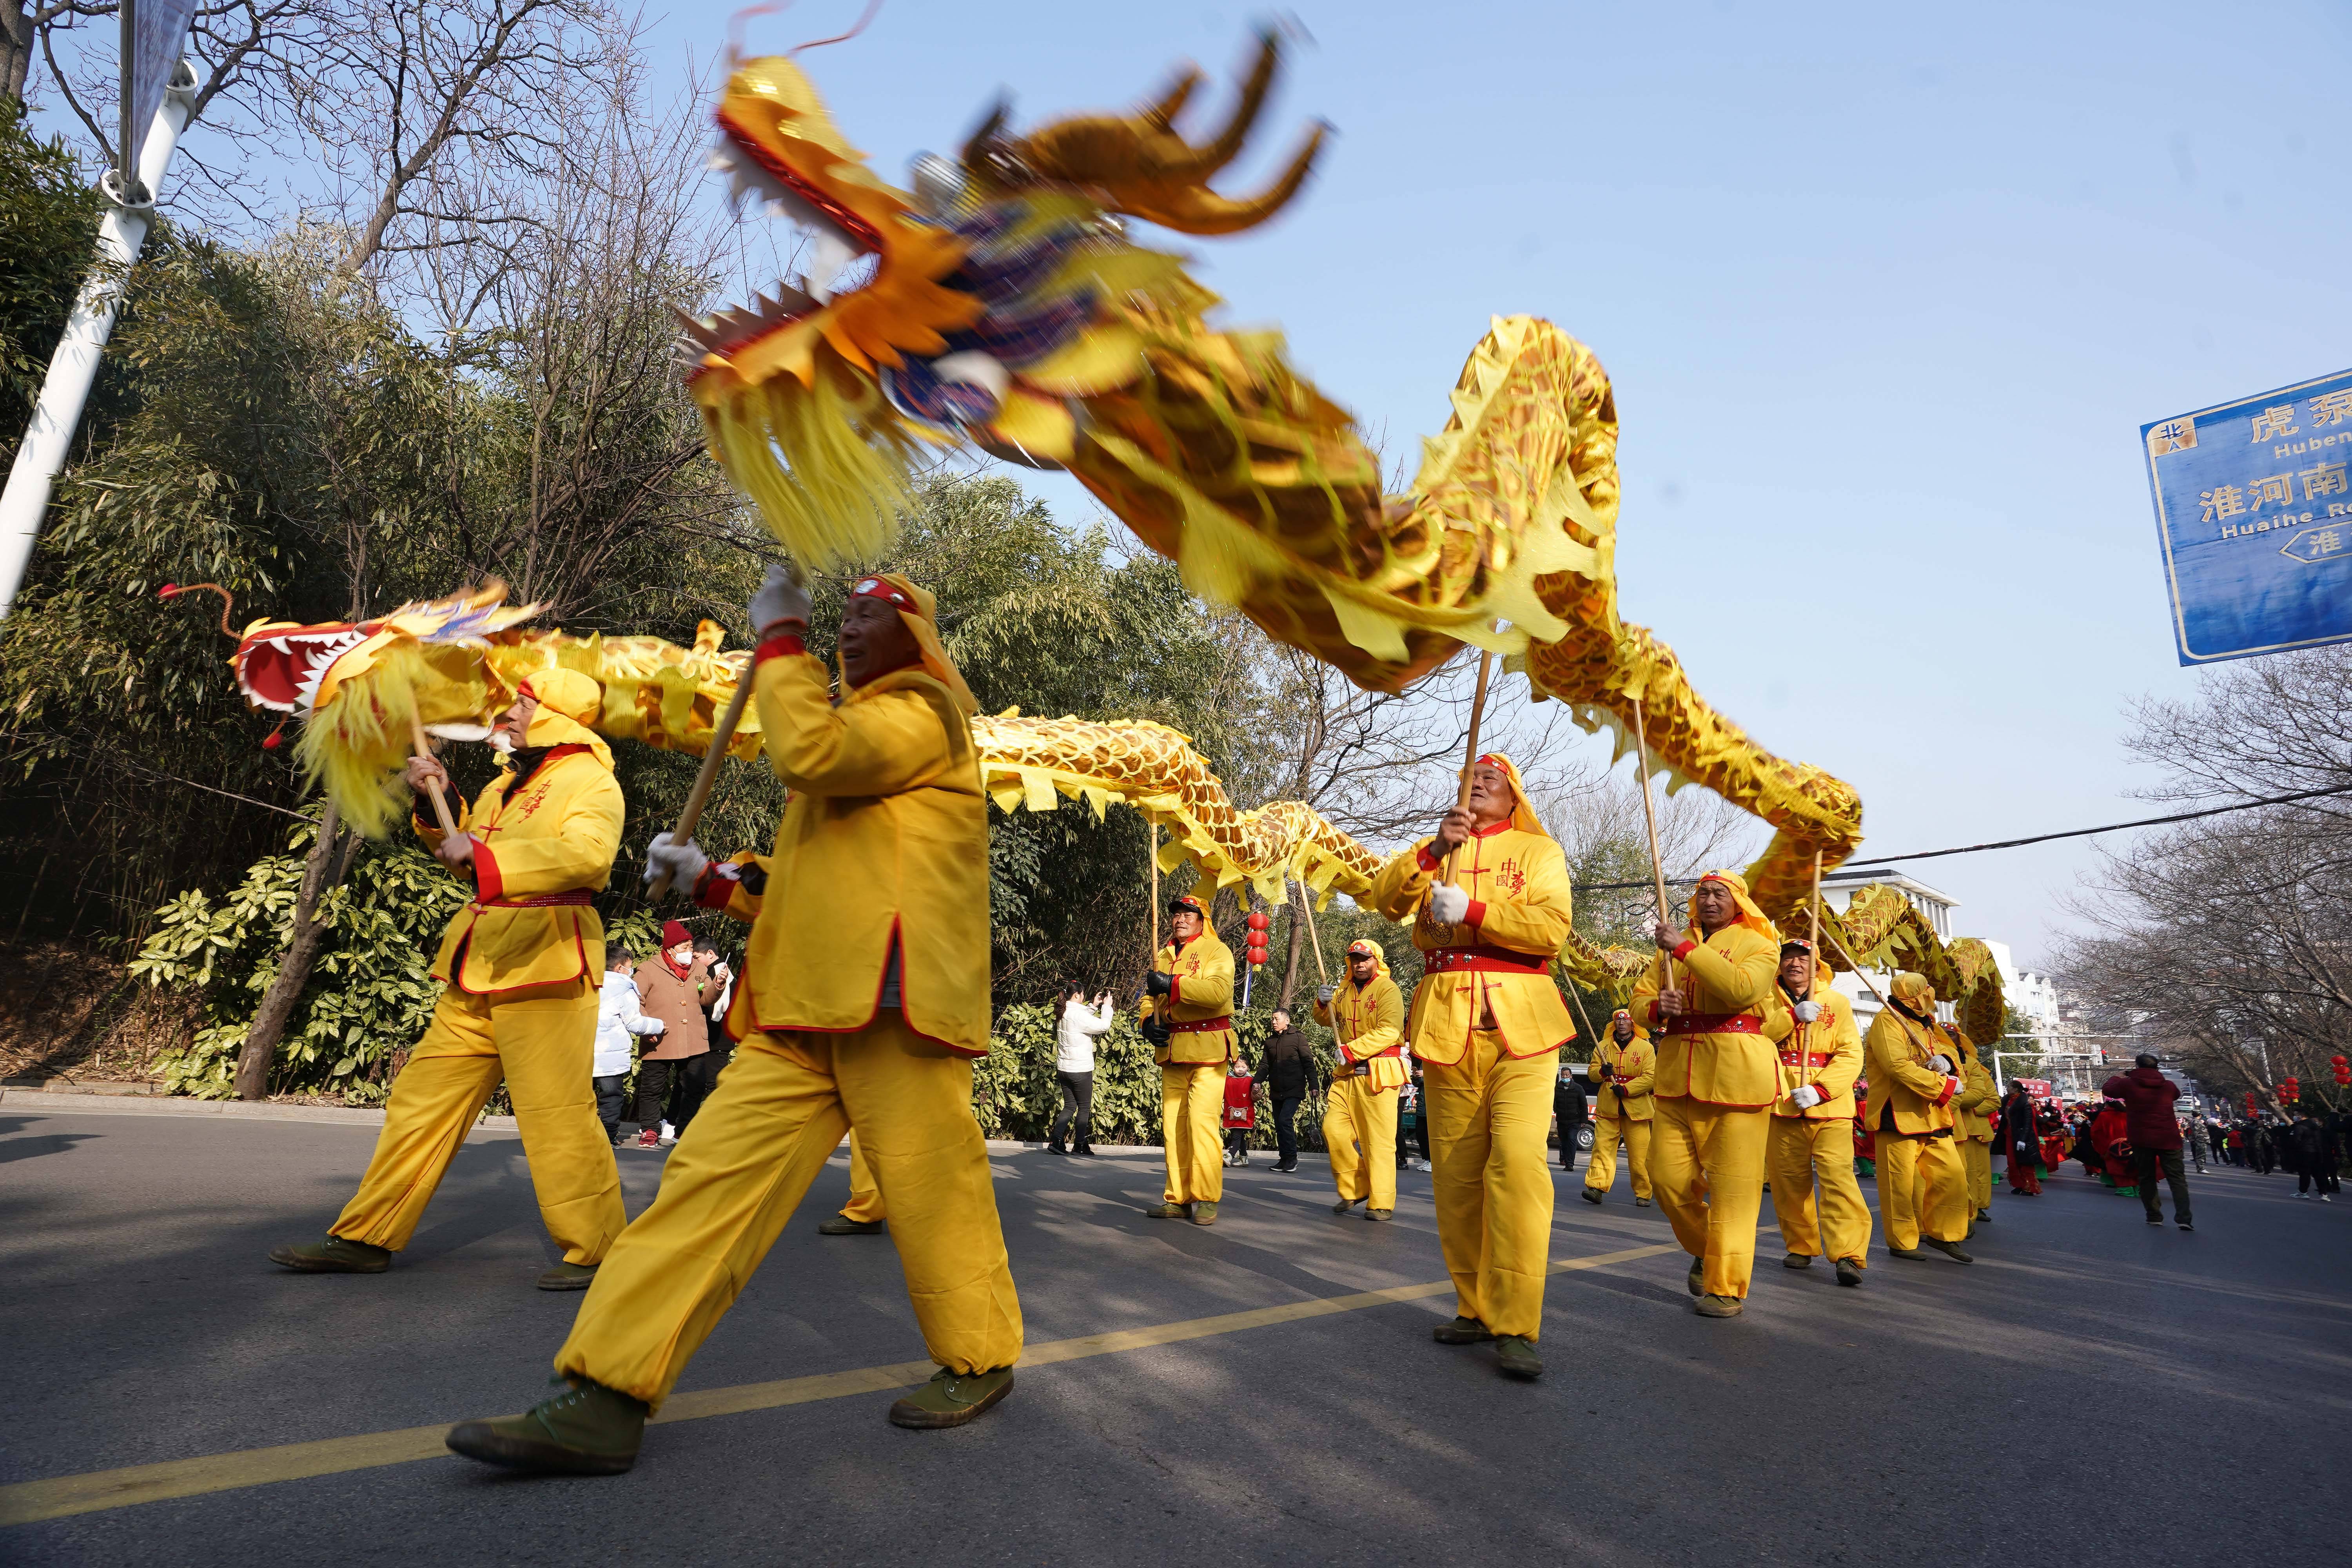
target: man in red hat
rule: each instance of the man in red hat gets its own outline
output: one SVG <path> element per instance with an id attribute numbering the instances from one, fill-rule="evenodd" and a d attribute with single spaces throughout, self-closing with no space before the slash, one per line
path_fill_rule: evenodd
<path id="1" fill-rule="evenodd" d="M 604 959 L 602 926 L 592 900 L 607 884 L 625 809 L 605 742 L 588 727 L 602 707 L 602 688 L 584 673 L 559 668 L 531 673 L 488 738 L 508 764 L 459 818 L 454 837 L 416 817 L 417 835 L 451 871 L 472 878 L 476 896 L 449 921 L 432 974 L 446 985 L 425 1033 L 394 1082 L 383 1131 L 359 1190 L 320 1244 L 278 1246 L 271 1260 L 299 1272 L 381 1273 L 407 1244 L 457 1147 L 501 1079 L 508 1087 L 543 1220 L 564 1257 L 537 1280 L 542 1289 L 583 1289 L 626 1222 L 611 1144 L 597 1116 L 593 1088 L 595 1030 Z M 448 789 L 448 774 L 436 759 L 416 755 L 409 761 L 406 780 L 421 796 L 431 780 Z"/>
<path id="2" fill-rule="evenodd" d="M 642 1011 L 664 1024 L 665 1030 L 640 1058 L 636 1091 L 636 1119 L 641 1128 L 639 1147 L 650 1149 L 658 1146 L 669 1091 L 698 1059 L 709 1054 L 709 1033 L 703 1011 L 707 994 L 716 994 L 709 975 L 709 962 L 695 952 L 692 934 L 682 921 L 670 919 L 662 926 L 660 952 L 639 964 L 633 976 L 639 988 Z"/>
<path id="3" fill-rule="evenodd" d="M 1230 950 L 1209 925 L 1200 900 L 1179 894 L 1169 904 L 1171 940 L 1156 953 L 1142 1004 L 1143 1029 L 1161 1069 L 1163 1147 L 1167 1179 L 1161 1204 L 1144 1212 L 1156 1218 L 1188 1218 L 1196 1225 L 1213 1226 L 1222 1196 L 1223 1162 L 1222 1123 L 1227 1066 L 1238 1056 L 1238 1039 L 1231 1016 L 1235 963 Z"/>
<path id="4" fill-rule="evenodd" d="M 1375 880 L 1370 902 L 1391 920 L 1411 919 L 1425 967 L 1407 1026 L 1412 1054 L 1422 1063 L 1432 1134 L 1433 1193 L 1442 1254 L 1458 1296 L 1455 1318 L 1433 1331 L 1439 1343 L 1494 1343 L 1501 1373 L 1530 1380 L 1544 1371 L 1537 1351 L 1556 1194 L 1547 1145 L 1559 1049 L 1575 1033 L 1549 966 L 1571 926 L 1571 885 L 1562 847 L 1543 830 L 1509 758 L 1486 752 L 1473 763 L 1467 804 L 1447 811 L 1436 832 L 1392 858 Z"/>

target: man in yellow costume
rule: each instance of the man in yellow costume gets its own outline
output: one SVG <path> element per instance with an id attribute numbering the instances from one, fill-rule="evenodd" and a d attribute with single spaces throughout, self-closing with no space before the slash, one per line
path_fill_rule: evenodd
<path id="1" fill-rule="evenodd" d="M 1686 1284 L 1704 1317 L 1738 1316 L 1749 1288 L 1772 1106 L 1778 1096 L 1775 1043 L 1787 1036 L 1792 1022 L 1777 984 L 1779 934 L 1748 898 L 1744 879 L 1726 869 L 1707 872 L 1693 890 L 1686 931 L 1658 923 L 1653 935 L 1663 954 L 1636 984 L 1633 1011 L 1657 1040 L 1651 1168 L 1654 1193 L 1683 1247 L 1694 1257 Z"/>
<path id="2" fill-rule="evenodd" d="M 1956 1099 L 1956 1140 L 1966 1176 L 1968 1202 L 1976 1222 L 1990 1223 L 1992 1119 L 2001 1101 L 1991 1073 L 1985 1068 L 1972 1042 L 1956 1026 L 1943 1025 L 1960 1070 L 1962 1088 Z"/>
<path id="3" fill-rule="evenodd" d="M 1857 1288 L 1862 1282 L 1872 1220 L 1854 1173 L 1853 1091 L 1863 1064 L 1862 1042 L 1850 1001 L 1818 972 L 1811 944 L 1792 940 L 1782 944 L 1778 984 L 1795 1022 L 1780 1048 L 1782 1093 L 1773 1107 L 1767 1163 L 1775 1216 L 1787 1251 L 1784 1267 L 1803 1269 L 1823 1254 L 1833 1259 L 1838 1285 Z"/>
<path id="4" fill-rule="evenodd" d="M 562 1261 L 538 1277 L 541 1289 L 585 1289 L 626 1221 L 611 1146 L 597 1118 L 592 1076 L 599 986 L 605 963 L 602 927 L 592 899 L 607 885 L 625 810 L 606 743 L 586 727 L 601 709 L 602 687 L 581 672 L 555 668 L 530 675 L 489 737 L 509 764 L 459 816 L 455 836 L 417 819 L 415 831 L 452 872 L 473 877 L 476 896 L 448 922 L 432 973 L 446 985 L 425 1033 L 394 1082 L 383 1131 L 359 1190 L 320 1244 L 274 1247 L 271 1260 L 302 1272 L 380 1273 L 408 1243 L 457 1150 L 502 1078 L 508 1086 L 544 1225 L 563 1250 Z M 431 780 L 448 792 L 448 773 L 436 759 L 419 755 L 409 761 L 406 780 L 421 795 Z"/>
<path id="5" fill-rule="evenodd" d="M 1347 949 L 1348 974 L 1341 985 L 1318 988 L 1315 1017 L 1332 1030 L 1340 1065 L 1328 1089 L 1322 1130 L 1339 1196 L 1332 1213 L 1346 1215 L 1358 1202 L 1367 1203 L 1367 1220 L 1390 1221 L 1395 1205 L 1399 1089 L 1410 1077 L 1403 1057 L 1403 1003 L 1377 943 L 1360 939 Z"/>
<path id="6" fill-rule="evenodd" d="M 1539 1333 L 1555 1193 L 1547 1145 L 1559 1050 L 1575 1034 L 1549 968 L 1571 925 L 1571 888 L 1563 851 L 1541 826 L 1509 758 L 1486 752 L 1473 763 L 1467 804 L 1448 811 L 1436 832 L 1390 860 L 1375 880 L 1370 901 L 1388 919 L 1411 920 L 1424 965 L 1407 1028 L 1412 1053 L 1423 1064 L 1439 1241 L 1457 1297 L 1456 1317 L 1433 1331 L 1441 1344 L 1496 1343 L 1498 1370 L 1523 1380 L 1540 1376 Z"/>
<path id="7" fill-rule="evenodd" d="M 774 1242 L 817 1173 L 853 1124 L 885 1204 L 916 1319 L 938 1373 L 888 1409 L 893 1424 L 921 1428 L 963 1425 L 1008 1394 L 1024 1336 L 982 1136 L 971 1110 L 972 1060 L 988 1048 L 990 996 L 986 805 L 968 721 L 973 700 L 939 640 L 932 596 L 902 577 L 877 574 L 854 584 L 839 632 L 844 699 L 831 702 L 825 667 L 803 649 L 809 597 L 774 568 L 751 605 L 760 637 L 753 689 L 770 760 L 790 792 L 728 1026 L 741 1046 L 669 1159 L 658 1197 L 615 1245 L 555 1362 L 568 1389 L 520 1417 L 465 1423 L 448 1435 L 456 1452 L 527 1470 L 614 1474 L 633 1465 L 646 1424 Z M 657 853 L 691 887 L 709 867 L 697 847 L 663 844 Z"/>
<path id="8" fill-rule="evenodd" d="M 1891 1257 L 1924 1260 L 1923 1243 L 1965 1264 L 1974 1259 L 1958 1245 L 1969 1230 L 1965 1168 L 1954 1145 L 1955 1103 L 1962 1087 L 1957 1062 L 1935 1023 L 1936 996 L 1930 983 L 1917 973 L 1901 972 L 1890 985 L 1888 1005 L 1874 1018 L 1864 1041 L 1868 1093 L 1864 1116 L 1874 1135 L 1880 1208 Z"/>
<path id="9" fill-rule="evenodd" d="M 1637 1206 L 1649 1206 L 1652 1200 L 1650 1155 L 1656 1052 L 1627 1010 L 1620 1009 L 1612 1016 L 1609 1036 L 1594 1050 L 1589 1069 L 1595 1094 L 1595 1138 L 1582 1194 L 1586 1202 L 1600 1205 L 1613 1184 L 1617 1149 L 1621 1138 L 1627 1148 L 1633 1201 Z"/>
<path id="10" fill-rule="evenodd" d="M 1232 952 L 1208 924 L 1202 904 L 1189 895 L 1176 895 L 1169 904 L 1171 941 L 1156 954 L 1142 1005 L 1143 1029 L 1161 1070 L 1163 1144 L 1167 1179 L 1161 1204 L 1144 1212 L 1155 1218 L 1190 1218 L 1195 1225 L 1213 1226 L 1222 1196 L 1223 1157 L 1223 1117 L 1226 1070 L 1238 1053 L 1238 1037 L 1230 1016 L 1235 968 Z"/>

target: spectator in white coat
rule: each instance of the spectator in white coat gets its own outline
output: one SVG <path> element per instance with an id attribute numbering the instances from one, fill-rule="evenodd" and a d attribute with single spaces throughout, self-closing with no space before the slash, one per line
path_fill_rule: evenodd
<path id="1" fill-rule="evenodd" d="M 611 966 L 601 984 L 593 1073 L 599 1116 L 608 1141 L 617 1142 L 619 1121 L 625 1103 L 625 1090 L 635 1054 L 634 1036 L 660 1036 L 666 1026 L 659 1020 L 642 1014 L 640 992 L 631 973 L 635 960 L 616 943 L 609 952 Z"/>
<path id="2" fill-rule="evenodd" d="M 1057 1031 L 1055 1074 L 1062 1096 L 1062 1109 L 1052 1127 L 1048 1153 L 1095 1156 L 1090 1142 L 1090 1118 L 1096 1038 L 1109 1029 L 1115 1015 L 1108 991 L 1099 992 L 1091 1006 L 1076 986 L 1063 988 Z M 1075 1123 L 1075 1146 L 1066 1141 Z"/>

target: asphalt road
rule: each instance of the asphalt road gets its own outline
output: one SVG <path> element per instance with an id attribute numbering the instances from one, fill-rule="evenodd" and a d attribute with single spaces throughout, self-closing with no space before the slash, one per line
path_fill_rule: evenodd
<path id="1" fill-rule="evenodd" d="M 1972 1267 L 1874 1258 L 1863 1289 L 1783 1269 L 1768 1233 L 1748 1314 L 1727 1323 L 1693 1316 L 1678 1252 L 1561 1273 L 1549 1283 L 1540 1384 L 1501 1380 L 1486 1352 L 1433 1345 L 1447 1293 L 1024 1368 L 1013 1398 L 971 1428 L 918 1435 L 885 1424 L 889 1394 L 869 1392 L 656 1426 L 634 1473 L 615 1479 L 517 1479 L 445 1456 L 0 1527 L 0 1563 L 2023 1563 L 2071 1558 L 2143 1563 L 2336 1561 L 2352 1379 L 2352 1205 L 2294 1202 L 2292 1178 L 2229 1172 L 2196 1180 L 2197 1233 L 2144 1226 L 2136 1205 L 2070 1175 L 2038 1200 L 1999 1198 Z M 530 1287 L 550 1258 L 513 1136 L 475 1134 L 412 1247 L 384 1277 L 295 1277 L 264 1261 L 273 1241 L 317 1235 L 349 1194 L 374 1137 L 368 1127 L 65 1113 L 0 1115 L 0 1304 L 9 1377 L 0 1485 L 442 1423 L 530 1404 L 578 1300 Z M 992 1158 L 1031 1344 L 1442 1279 L 1424 1175 L 1405 1174 L 1395 1224 L 1332 1217 L 1327 1171 L 1231 1173 L 1223 1219 L 1213 1230 L 1142 1218 L 1158 1192 L 1156 1151 L 1082 1163 L 1028 1151 Z M 921 1359 L 890 1243 L 814 1234 L 847 1191 L 840 1155 L 681 1386 L 700 1391 Z M 1563 1177 L 1553 1253 L 1562 1262 L 1670 1242 L 1658 1211 L 1630 1206 L 1623 1171 L 1608 1205 L 1587 1206 Z M 661 1156 L 622 1152 L 631 1211 L 651 1200 Z"/>

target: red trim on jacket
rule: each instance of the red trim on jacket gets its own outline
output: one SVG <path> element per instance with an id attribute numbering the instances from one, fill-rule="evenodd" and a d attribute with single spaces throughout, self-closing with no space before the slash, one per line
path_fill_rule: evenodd
<path id="1" fill-rule="evenodd" d="M 1937 1107 L 1942 1107 L 1951 1100 L 1960 1087 L 1960 1079 L 1956 1077 L 1947 1077 L 1942 1091 L 1932 1103 Z"/>
<path id="2" fill-rule="evenodd" d="M 478 902 L 489 903 L 499 900 L 503 892 L 503 880 L 494 853 L 488 844 L 476 837 L 472 859 L 476 879 Z"/>
<path id="3" fill-rule="evenodd" d="M 793 632 L 784 632 L 765 639 L 757 645 L 754 651 L 754 668 L 772 658 L 804 655 L 806 650 L 802 636 Z"/>
<path id="4" fill-rule="evenodd" d="M 1671 956 L 1677 961 L 1684 960 L 1692 950 L 1699 944 L 1695 940 L 1685 937 L 1672 952 Z"/>
<path id="5" fill-rule="evenodd" d="M 1487 906 L 1484 900 L 1472 900 L 1467 906 L 1463 923 L 1466 926 L 1474 929 L 1481 925 L 1486 916 Z"/>

